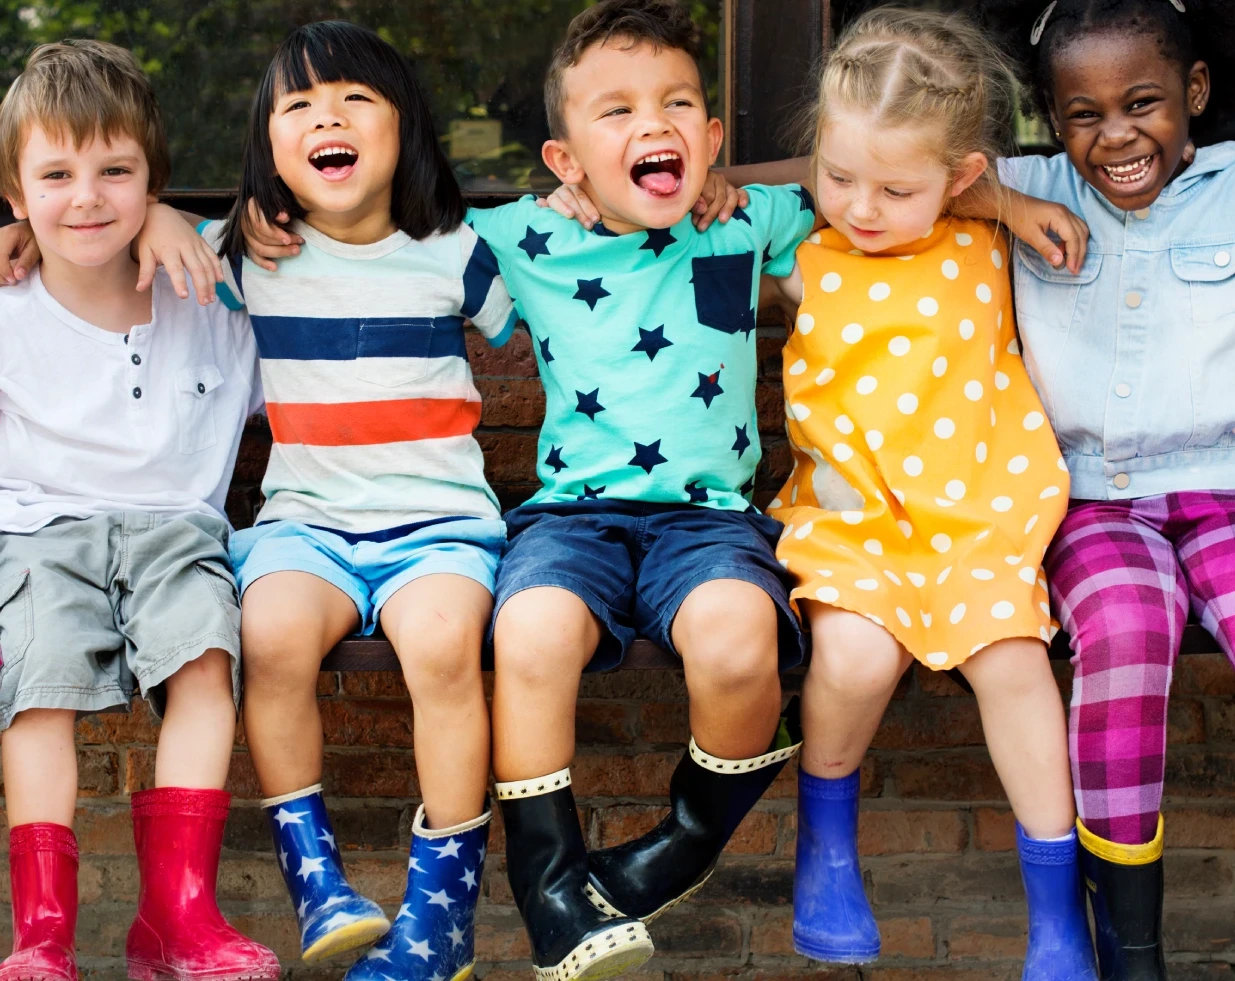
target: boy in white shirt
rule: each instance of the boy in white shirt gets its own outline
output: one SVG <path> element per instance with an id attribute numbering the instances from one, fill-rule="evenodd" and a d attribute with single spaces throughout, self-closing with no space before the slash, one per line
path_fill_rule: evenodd
<path id="1" fill-rule="evenodd" d="M 0 967 L 0 980 L 76 981 L 77 846 L 72 827 L 78 786 L 73 726 L 79 713 L 127 705 L 138 689 L 162 719 L 153 788 L 131 795 L 140 882 L 139 909 L 127 941 L 128 976 L 139 981 L 260 981 L 279 978 L 276 957 L 226 924 L 215 903 L 215 882 L 229 796 L 223 789 L 231 754 L 239 689 L 239 609 L 228 561 L 229 526 L 222 508 L 246 416 L 262 404 L 254 340 L 245 315 L 179 298 L 163 271 L 143 293 L 130 245 L 146 218 L 147 203 L 167 184 L 170 163 L 153 90 L 130 53 L 112 45 L 78 40 L 39 47 L 0 105 L 0 190 L 19 218 L 29 218 L 43 264 L 16 287 L 0 291 L 0 738 L 10 838 L 14 952 Z"/>

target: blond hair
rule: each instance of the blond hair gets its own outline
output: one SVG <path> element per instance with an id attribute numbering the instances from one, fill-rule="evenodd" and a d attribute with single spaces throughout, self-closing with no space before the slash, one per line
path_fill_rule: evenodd
<path id="1" fill-rule="evenodd" d="M 964 157 L 978 151 L 991 161 L 1010 152 L 1014 144 L 1015 73 L 993 42 L 963 16 L 888 7 L 874 9 L 855 20 L 843 33 L 822 69 L 818 97 L 810 117 L 812 148 L 817 164 L 823 133 L 837 108 L 869 114 L 873 125 L 888 127 L 922 127 L 935 134 L 932 149 L 950 174 L 956 174 Z M 981 179 L 997 181 L 992 166 Z"/>
<path id="2" fill-rule="evenodd" d="M 113 44 L 90 40 L 68 40 L 37 47 L 28 59 L 24 72 L 13 82 L 0 106 L 0 194 L 17 200 L 21 194 L 18 163 L 31 126 L 38 126 L 50 134 L 70 135 L 77 149 L 100 135 L 107 143 L 118 136 L 129 136 L 142 146 L 148 163 L 150 193 L 160 193 L 170 180 L 170 161 L 164 127 L 153 87 L 130 52 Z"/>

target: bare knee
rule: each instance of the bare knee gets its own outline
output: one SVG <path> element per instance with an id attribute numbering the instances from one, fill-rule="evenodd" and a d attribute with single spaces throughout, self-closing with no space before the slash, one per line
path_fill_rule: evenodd
<path id="1" fill-rule="evenodd" d="M 275 604 L 244 604 L 241 628 L 245 687 L 268 686 L 281 688 L 315 686 L 325 648 L 324 632 L 321 623 L 303 615 L 304 611 Z"/>
<path id="2" fill-rule="evenodd" d="M 689 594 L 675 617 L 672 633 L 675 645 L 681 653 L 692 689 L 702 685 L 718 691 L 746 690 L 765 685 L 778 677 L 778 610 L 771 598 L 759 586 L 736 580 L 717 580 L 700 586 Z"/>
<path id="3" fill-rule="evenodd" d="M 479 690 L 481 685 L 480 656 L 485 623 L 467 610 L 450 611 L 434 609 L 419 617 L 401 624 L 397 636 L 391 638 L 401 661 L 405 680 L 414 698 L 456 696 L 473 687 Z"/>
<path id="4" fill-rule="evenodd" d="M 853 698 L 865 700 L 883 697 L 893 690 L 912 660 L 888 631 L 861 615 L 844 610 L 815 607 L 811 612 L 813 648 L 807 683 L 824 685 L 830 690 Z"/>
<path id="5" fill-rule="evenodd" d="M 517 593 L 504 603 L 497 617 L 494 631 L 495 667 L 498 675 L 522 685 L 541 687 L 551 687 L 561 683 L 564 673 L 572 676 L 586 665 L 600 640 L 600 627 L 595 617 L 580 598 L 566 590 L 554 587 L 538 587 Z"/>
<path id="6" fill-rule="evenodd" d="M 169 677 L 165 683 L 169 699 L 187 696 L 199 702 L 225 700 L 230 704 L 233 698 L 231 654 L 221 649 L 213 648 L 206 651 L 199 657 L 185 664 Z"/>
<path id="7" fill-rule="evenodd" d="M 984 691 L 995 690 L 1012 697 L 1025 697 L 1056 686 L 1045 644 L 1039 640 L 1024 638 L 1010 638 L 992 644 L 980 651 L 959 667 L 961 671 L 980 698 Z"/>

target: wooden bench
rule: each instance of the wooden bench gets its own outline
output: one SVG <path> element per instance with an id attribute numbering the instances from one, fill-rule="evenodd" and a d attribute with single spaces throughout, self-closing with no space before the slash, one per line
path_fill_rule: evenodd
<path id="1" fill-rule="evenodd" d="M 353 636 L 343 640 L 323 661 L 321 670 L 346 672 L 367 671 L 400 671 L 399 664 L 392 648 L 385 638 L 379 635 L 370 637 Z M 621 670 L 654 670 L 679 669 L 681 664 L 678 658 L 646 640 L 637 640 L 622 663 Z M 1215 653 L 1219 648 L 1211 636 L 1198 624 L 1190 624 L 1186 627 L 1182 642 L 1182 654 Z M 1060 632 L 1049 649 L 1052 660 L 1066 660 L 1071 656 L 1067 636 Z"/>

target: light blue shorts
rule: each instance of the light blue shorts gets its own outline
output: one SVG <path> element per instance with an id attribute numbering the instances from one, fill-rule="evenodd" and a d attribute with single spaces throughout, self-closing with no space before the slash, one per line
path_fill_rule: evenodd
<path id="1" fill-rule="evenodd" d="M 344 533 L 289 521 L 268 522 L 233 534 L 230 544 L 231 559 L 241 597 L 255 580 L 276 572 L 295 571 L 313 574 L 341 590 L 354 602 L 361 620 L 361 634 L 374 632 L 382 606 L 399 589 L 415 579 L 434 574 L 455 574 L 474 580 L 493 592 L 497 567 L 507 539 L 503 521 L 464 517 L 440 519 L 364 535 Z"/>

